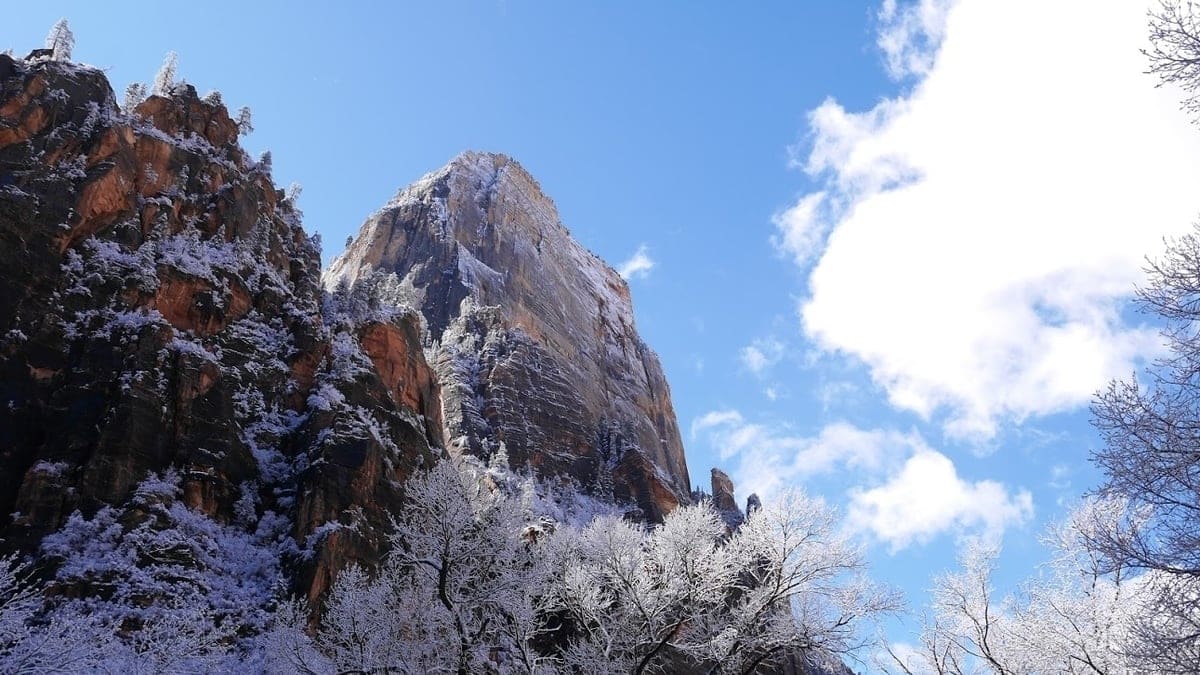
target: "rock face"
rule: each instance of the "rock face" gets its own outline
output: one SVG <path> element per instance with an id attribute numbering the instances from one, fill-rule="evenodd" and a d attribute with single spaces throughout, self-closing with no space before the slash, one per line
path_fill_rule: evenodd
<path id="1" fill-rule="evenodd" d="M 731 530 L 736 528 L 744 522 L 745 516 L 738 507 L 732 480 L 726 473 L 714 467 L 711 471 L 711 484 L 713 505 L 722 517 Z"/>
<path id="2" fill-rule="evenodd" d="M 652 521 L 689 499 L 689 478 L 669 391 L 658 359 L 636 333 L 628 286 L 617 273 L 574 241 L 534 179 L 512 159 L 496 154 L 466 153 L 405 189 L 364 223 L 358 236 L 327 272 L 323 281 L 335 294 L 360 285 L 374 286 L 379 297 L 419 308 L 431 337 L 430 355 L 442 383 L 444 418 L 452 450 L 487 457 L 503 443 L 514 465 L 532 464 L 542 475 L 568 475 L 584 486 L 638 505 Z"/>
<path id="3" fill-rule="evenodd" d="M 344 561 L 376 556 L 388 510 L 401 504 L 403 479 L 442 454 L 441 405 L 435 373 L 424 357 L 419 316 L 393 312 L 353 320 L 321 304 L 319 249 L 301 227 L 298 211 L 271 180 L 269 162 L 250 160 L 238 145 L 238 128 L 217 98 L 202 99 L 186 84 L 123 113 L 101 71 L 55 61 L 0 61 L 0 515 L 0 551 L 33 551 L 77 509 L 86 518 L 102 507 L 128 505 L 135 487 L 151 473 L 177 475 L 181 497 L 191 509 L 254 532 L 284 531 L 267 543 L 292 558 L 297 589 L 318 595 Z"/>
<path id="4" fill-rule="evenodd" d="M 293 202 L 271 181 L 269 162 L 250 160 L 238 144 L 238 129 L 217 97 L 202 99 L 186 84 L 121 111 L 102 72 L 65 62 L 5 60 L 0 74 L 0 514 L 0 551 L 34 551 L 77 510 L 86 518 L 106 506 L 127 507 L 138 485 L 151 474 L 177 476 L 180 500 L 213 519 L 250 528 L 283 523 L 296 588 L 316 598 L 344 563 L 378 556 L 389 512 L 402 504 L 404 479 L 442 455 L 446 446 L 487 457 L 504 443 L 511 459 L 638 505 L 651 520 L 688 500 L 687 469 L 661 366 L 634 331 L 628 287 L 613 271 L 573 242 L 531 177 L 510 160 L 496 155 L 467 154 L 413 186 L 371 219 L 328 278 L 357 288 L 327 295 L 320 289 L 318 245 L 305 234 Z"/>

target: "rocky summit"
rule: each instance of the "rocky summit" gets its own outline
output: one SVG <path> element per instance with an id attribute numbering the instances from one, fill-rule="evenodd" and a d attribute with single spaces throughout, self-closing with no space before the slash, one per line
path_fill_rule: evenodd
<path id="1" fill-rule="evenodd" d="M 238 144 L 239 130 L 217 95 L 201 98 L 189 85 L 174 85 L 122 111 L 101 71 L 54 60 L 21 61 L 3 57 L 0 82 L 0 514 L 0 552 L 38 553 L 39 543 L 73 517 L 86 520 L 119 508 L 126 534 L 154 521 L 175 503 L 254 538 L 267 557 L 288 569 L 298 591 L 315 598 L 348 561 L 377 559 L 391 510 L 401 507 L 403 480 L 443 455 L 441 404 L 435 373 L 424 358 L 419 316 L 400 310 L 352 318 L 322 304 L 318 243 L 304 231 L 292 199 L 272 183 L 269 157 L 250 159 Z M 147 505 L 143 485 L 169 483 L 165 504 Z"/>
<path id="2" fill-rule="evenodd" d="M 304 231 L 292 197 L 272 183 L 269 155 L 253 160 L 239 145 L 239 129 L 218 96 L 200 97 L 189 85 L 172 85 L 121 110 L 103 72 L 66 61 L 4 59 L 0 73 L 0 514 L 0 552 L 38 553 L 44 539 L 75 517 L 87 520 L 119 508 L 126 533 L 144 525 L 174 503 L 241 532 L 251 532 L 302 595 L 319 598 L 346 563 L 379 559 L 391 516 L 402 506 L 407 477 L 451 452 L 491 457 L 504 450 L 511 462 L 635 508 L 652 521 L 689 500 L 687 468 L 667 385 L 657 359 L 634 330 L 628 286 L 613 270 L 573 241 L 533 179 L 513 161 L 498 155 L 469 153 L 415 183 L 369 219 L 321 285 L 319 242 Z M 146 506 L 144 482 L 170 482 L 166 505 Z"/>
<path id="3" fill-rule="evenodd" d="M 323 276 L 323 284 L 335 295 L 366 286 L 379 301 L 418 307 L 429 333 L 429 358 L 441 382 L 444 418 L 450 450 L 488 457 L 502 449 L 514 466 L 532 465 L 542 476 L 571 476 L 586 490 L 639 506 L 645 518 L 655 521 L 689 498 L 689 478 L 680 435 L 661 364 L 636 332 L 628 285 L 612 268 L 578 244 L 561 222 L 554 204 L 518 162 L 499 154 L 467 152 L 408 187 L 364 222 L 359 234 Z"/>

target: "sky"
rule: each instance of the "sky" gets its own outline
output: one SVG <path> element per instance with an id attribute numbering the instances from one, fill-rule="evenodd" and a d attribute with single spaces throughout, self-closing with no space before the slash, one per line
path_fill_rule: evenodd
<path id="1" fill-rule="evenodd" d="M 876 578 L 901 588 L 915 613 L 927 605 L 931 575 L 953 568 L 957 551 L 970 536 L 1001 541 L 1000 586 L 1028 577 L 1045 557 L 1037 535 L 1100 478 L 1087 459 L 1099 442 L 1089 423 L 1088 402 L 1109 379 L 1130 376 L 1163 348 L 1150 317 L 1134 312 L 1128 300 L 1165 238 L 1189 231 L 1200 208 L 1200 132 L 1178 108 L 1180 92 L 1155 86 L 1142 55 L 1149 0 L 893 0 L 755 3 L 459 1 L 433 3 L 109 2 L 18 3 L 6 9 L 0 49 L 31 50 L 60 16 L 68 17 L 76 37 L 75 59 L 104 68 L 118 94 L 132 81 L 150 82 L 167 51 L 178 52 L 179 74 L 203 93 L 218 88 L 229 106 L 250 106 L 256 130 L 243 141 L 253 153 L 270 149 L 277 183 L 300 182 L 306 226 L 322 235 L 327 263 L 367 216 L 405 185 L 469 148 L 512 155 L 537 178 L 576 238 L 630 279 L 640 332 L 664 361 L 694 483 L 706 487 L 711 466 L 732 474 L 741 498 L 799 486 L 837 506 L 865 546 Z M 917 622 L 899 618 L 883 627 L 894 640 L 910 639 Z"/>

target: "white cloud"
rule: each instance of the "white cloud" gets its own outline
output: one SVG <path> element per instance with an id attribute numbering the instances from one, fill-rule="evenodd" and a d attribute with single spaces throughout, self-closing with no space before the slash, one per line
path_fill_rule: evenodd
<path id="1" fill-rule="evenodd" d="M 1061 463 L 1057 463 L 1050 468 L 1050 479 L 1047 483 L 1047 486 L 1059 490 L 1065 490 L 1071 488 L 1071 469 L 1067 464 Z"/>
<path id="2" fill-rule="evenodd" d="M 649 256 L 647 245 L 641 244 L 629 259 L 620 264 L 617 270 L 619 275 L 623 278 L 628 280 L 647 277 L 657 263 Z"/>
<path id="3" fill-rule="evenodd" d="M 840 380 L 824 381 L 816 387 L 813 393 L 815 397 L 821 404 L 821 408 L 825 412 L 854 403 L 860 394 L 858 387 L 851 382 Z"/>
<path id="4" fill-rule="evenodd" d="M 755 493 L 766 499 L 784 486 L 842 469 L 866 484 L 849 489 L 848 524 L 852 529 L 872 535 L 897 550 L 915 543 L 923 543 L 944 532 L 998 536 L 1008 526 L 1025 522 L 1032 516 L 1032 498 L 1026 490 L 1013 492 L 996 481 L 969 482 L 959 477 L 951 459 L 930 447 L 919 433 L 880 429 L 862 429 L 845 422 L 830 423 L 814 436 L 796 435 L 787 428 L 749 422 L 737 410 L 717 410 L 695 419 L 691 426 L 692 440 L 704 439 L 721 458 L 735 467 L 731 474 L 740 495 Z"/>
<path id="5" fill-rule="evenodd" d="M 887 650 L 881 648 L 873 656 L 873 662 L 879 666 L 880 670 L 888 672 L 897 665 L 897 659 L 905 672 L 927 675 L 932 671 L 923 666 L 927 663 L 921 650 L 907 642 L 895 642 L 887 645 Z"/>
<path id="6" fill-rule="evenodd" d="M 899 78 L 915 75 L 926 75 L 934 64 L 935 47 L 943 38 L 947 13 L 956 0 L 922 0 L 902 4 L 894 0 L 884 0 L 879 13 L 880 27 L 877 44 L 884 53 L 888 70 L 893 77 Z"/>
<path id="7" fill-rule="evenodd" d="M 698 433 L 715 427 L 719 427 L 729 425 L 739 425 L 743 422 L 743 418 L 740 413 L 734 410 L 721 410 L 719 411 L 711 411 L 694 420 L 691 425 L 691 435 L 694 439 Z"/>
<path id="8" fill-rule="evenodd" d="M 785 344 L 773 337 L 755 339 L 751 345 L 743 348 L 739 353 L 740 360 L 744 367 L 754 374 L 761 376 L 780 361 L 785 354 Z"/>
<path id="9" fill-rule="evenodd" d="M 882 485 L 868 490 L 855 489 L 851 494 L 848 522 L 852 528 L 871 532 L 880 539 L 889 543 L 894 552 L 913 543 L 924 543 L 941 532 L 975 530 L 990 538 L 999 536 L 1008 526 L 1027 522 L 1033 515 L 1032 495 L 1024 489 L 1013 494 L 1001 484 L 990 480 L 968 482 L 959 477 L 952 461 L 944 455 L 929 449 L 920 449 L 907 460 L 901 470 Z"/>
<path id="10" fill-rule="evenodd" d="M 886 456 L 906 456 L 914 444 L 924 444 L 917 436 L 888 431 L 865 431 L 847 423 L 839 422 L 828 425 L 815 437 L 796 435 L 787 429 L 747 421 L 736 409 L 708 412 L 691 424 L 692 439 L 703 438 L 722 460 L 737 460 L 737 467 L 732 474 L 740 494 L 756 493 L 765 498 L 787 484 L 819 474 L 827 473 L 839 467 L 876 471 L 882 467 Z"/>
<path id="11" fill-rule="evenodd" d="M 1160 252 L 1162 236 L 1187 231 L 1200 205 L 1200 134 L 1178 110 L 1177 92 L 1155 86 L 1137 49 L 1144 43 L 1146 3 L 1024 0 L 897 3 L 889 0 L 882 9 L 880 43 L 894 73 L 922 75 L 909 94 L 864 112 L 850 112 L 831 99 L 810 113 L 812 144 L 803 168 L 825 182 L 823 189 L 803 197 L 779 220 L 776 245 L 804 265 L 811 242 L 827 241 L 811 273 L 801 311 L 805 332 L 827 353 L 849 354 L 864 362 L 893 405 L 928 416 L 943 412 L 949 434 L 979 439 L 994 435 L 997 422 L 1077 408 L 1108 378 L 1128 375 L 1141 357 L 1161 349 L 1155 331 L 1122 323 L 1119 311 L 1141 278 L 1144 256 Z"/>
<path id="12" fill-rule="evenodd" d="M 802 265 L 810 261 L 822 248 L 829 221 L 819 212 L 825 205 L 826 193 L 817 192 L 805 196 L 797 203 L 774 217 L 773 221 L 779 233 L 771 238 L 775 247 L 792 256 L 796 263 Z"/>

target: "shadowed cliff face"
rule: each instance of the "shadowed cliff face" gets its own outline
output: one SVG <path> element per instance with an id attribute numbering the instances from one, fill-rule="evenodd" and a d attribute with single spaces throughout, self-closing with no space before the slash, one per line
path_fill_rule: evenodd
<path id="1" fill-rule="evenodd" d="M 253 533 L 262 523 L 283 523 L 279 538 L 267 543 L 294 560 L 298 588 L 316 595 L 344 562 L 378 555 L 389 510 L 401 505 L 403 479 L 441 454 L 441 407 L 435 374 L 424 358 L 419 316 L 392 312 L 363 321 L 322 310 L 319 251 L 301 227 L 299 213 L 272 181 L 268 164 L 251 161 L 238 145 L 238 128 L 217 99 L 201 99 L 186 85 L 142 102 L 132 114 L 120 111 L 102 72 L 68 63 L 7 61 L 0 73 L 0 515 L 0 550 L 34 550 L 77 509 L 86 517 L 105 506 L 127 506 L 134 488 L 151 472 L 177 475 L 186 505 L 224 524 L 238 520 Z"/>
<path id="2" fill-rule="evenodd" d="M 383 296 L 421 309 L 434 344 L 430 352 L 443 386 L 444 418 L 452 448 L 486 457 L 503 443 L 515 465 L 530 463 L 544 475 L 567 474 L 583 485 L 637 504 L 652 521 L 689 499 L 689 477 L 668 386 L 657 358 L 636 333 L 628 286 L 611 268 L 577 244 L 560 222 L 555 207 L 528 173 L 506 156 L 468 152 L 409 187 L 365 222 L 358 236 L 325 274 L 324 283 L 333 290 L 366 283 L 380 287 Z"/>

